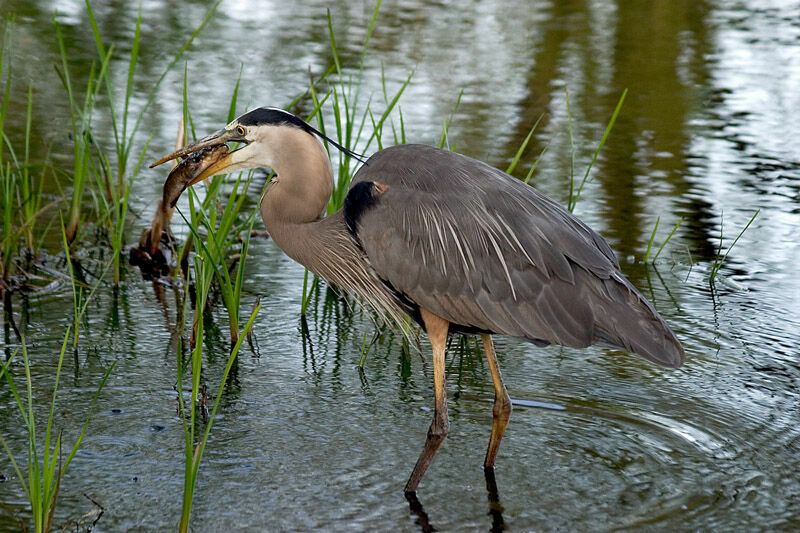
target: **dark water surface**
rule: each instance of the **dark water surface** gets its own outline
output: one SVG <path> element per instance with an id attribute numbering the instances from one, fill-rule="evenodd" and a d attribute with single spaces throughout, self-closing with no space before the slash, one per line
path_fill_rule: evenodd
<path id="1" fill-rule="evenodd" d="M 435 144 L 461 89 L 465 92 L 448 134 L 451 146 L 504 169 L 537 117 L 544 115 L 519 174 L 547 147 L 532 182 L 559 201 L 567 200 L 570 150 L 564 87 L 569 89 L 578 178 L 582 177 L 623 88 L 630 92 L 575 212 L 608 239 L 629 275 L 673 327 L 687 350 L 687 365 L 678 371 L 659 368 L 624 353 L 602 349 L 539 348 L 513 339 L 496 339 L 501 368 L 515 407 L 498 459 L 497 485 L 508 530 L 791 530 L 800 528 L 800 276 L 800 4 L 794 1 L 717 1 L 423 2 L 385 1 L 367 57 L 363 95 L 382 100 L 380 68 L 395 91 L 413 69 L 415 75 L 401 102 L 408 141 Z M 304 338 L 299 317 L 303 270 L 264 239 L 252 241 L 243 306 L 261 296 L 264 307 L 256 323 L 257 353 L 244 349 L 223 400 L 200 470 L 193 515 L 194 530 L 419 530 L 400 491 L 420 451 L 432 413 L 432 372 L 429 355 L 406 354 L 398 340 L 384 339 L 368 357 L 362 376 L 357 369 L 362 340 L 375 330 L 368 316 L 336 302 L 316 307 Z M 77 360 L 65 362 L 55 421 L 71 444 L 97 383 L 112 362 L 117 361 L 84 442 L 62 485 L 55 524 L 76 520 L 94 508 L 84 493 L 105 507 L 96 531 L 169 530 L 179 521 L 183 480 L 183 428 L 176 414 L 175 289 L 150 284 L 130 269 L 118 293 L 103 287 L 90 305 Z M 193 120 L 200 136 L 223 126 L 235 80 L 241 71 L 240 109 L 286 104 L 332 63 L 324 8 L 330 7 L 344 62 L 354 73 L 373 6 L 368 2 L 225 2 L 187 55 Z M 491 425 L 492 384 L 486 363 L 472 351 L 452 349 L 447 360 L 451 432 L 420 487 L 419 499 L 437 530 L 487 530 L 493 524 L 481 465 Z M 50 18 L 57 8 L 75 68 L 86 73 L 96 53 L 82 1 L 0 2 L 0 15 L 15 14 L 14 56 L 15 84 L 7 134 L 24 131 L 26 83 L 35 83 L 33 138 L 70 168 L 66 100 L 52 66 L 59 58 Z M 15 319 L 28 335 L 39 414 L 44 416 L 60 343 L 72 313 L 71 289 L 63 284 L 44 294 L 15 299 Z M 206 11 L 201 2 L 145 1 L 139 88 L 144 94 Z M 143 122 L 139 147 L 153 134 L 148 160 L 169 150 L 181 111 L 182 67 L 170 74 Z M 138 3 L 108 2 L 96 8 L 101 31 L 119 50 L 115 71 L 123 73 Z M 5 453 L 0 456 L 0 529 L 16 530 L 28 519 L 27 502 Z M 165 174 L 159 169 L 143 171 L 134 187 L 131 245 L 151 217 Z M 203 377 L 214 391 L 227 359 L 227 316 L 218 310 L 210 329 Z M 20 459 L 27 441 L 12 397 L 4 384 L 0 390 L 0 428 Z M 761 214 L 729 255 L 713 291 L 707 283 L 721 234 L 726 248 L 758 208 Z M 658 216 L 657 246 L 682 216 L 684 221 L 654 266 L 640 264 Z M 16 346 L 13 336 L 3 338 L 6 354 Z M 95 134 L 109 124 L 101 112 Z"/>

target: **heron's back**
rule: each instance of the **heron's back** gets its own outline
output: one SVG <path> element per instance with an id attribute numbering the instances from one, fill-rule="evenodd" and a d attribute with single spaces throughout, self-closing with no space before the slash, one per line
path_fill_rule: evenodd
<path id="1" fill-rule="evenodd" d="M 402 299 L 447 319 L 456 329 L 514 335 L 538 343 L 583 347 L 599 342 L 621 347 L 666 366 L 681 366 L 685 354 L 675 335 L 652 306 L 621 273 L 613 252 L 602 238 L 565 209 L 526 184 L 486 164 L 463 155 L 423 145 L 402 145 L 379 151 L 355 175 L 344 214 L 354 236 L 379 276 Z"/>

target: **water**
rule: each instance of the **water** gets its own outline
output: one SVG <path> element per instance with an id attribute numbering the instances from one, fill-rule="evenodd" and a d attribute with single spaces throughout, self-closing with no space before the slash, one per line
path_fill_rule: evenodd
<path id="1" fill-rule="evenodd" d="M 568 87 L 576 152 L 576 175 L 582 177 L 623 88 L 629 95 L 575 212 L 609 240 L 628 274 L 672 325 L 687 350 L 687 365 L 678 371 L 661 369 L 624 353 L 602 349 L 537 348 L 513 339 L 496 339 L 501 368 L 515 407 L 498 459 L 497 480 L 503 520 L 510 530 L 686 530 L 795 529 L 800 527 L 800 369 L 798 343 L 800 188 L 800 11 L 796 2 L 531 2 L 512 10 L 503 2 L 473 2 L 466 8 L 408 0 L 384 2 L 368 55 L 363 94 L 381 98 L 380 67 L 392 88 L 416 73 L 401 103 L 409 141 L 435 143 L 461 89 L 465 91 L 448 136 L 458 150 L 504 168 L 538 116 L 544 115 L 519 174 L 547 147 L 533 179 L 537 187 L 564 203 L 569 172 L 569 140 L 564 88 Z M 360 374 L 356 367 L 364 334 L 374 330 L 368 317 L 336 303 L 314 310 L 303 336 L 298 310 L 303 271 L 266 240 L 255 240 L 243 305 L 261 295 L 264 307 L 256 323 L 258 350 L 245 350 L 225 394 L 201 467 L 193 516 L 195 530 L 419 530 L 400 491 L 420 450 L 432 414 L 432 373 L 429 355 L 405 354 L 398 340 L 382 339 Z M 55 422 L 71 443 L 101 375 L 115 359 L 117 366 L 101 396 L 84 443 L 61 487 L 55 523 L 77 522 L 95 507 L 86 494 L 105 508 L 96 531 L 171 529 L 179 520 L 184 435 L 176 413 L 175 298 L 168 286 L 161 304 L 152 285 L 130 270 L 118 294 L 103 288 L 90 306 L 78 358 L 65 362 Z M 355 69 L 372 8 L 369 2 L 225 3 L 187 55 L 191 104 L 199 136 L 222 126 L 234 80 L 241 70 L 240 108 L 285 104 L 331 63 L 324 8 L 330 7 L 344 63 Z M 492 385 L 486 364 L 471 351 L 451 350 L 447 363 L 451 432 L 420 487 L 419 499 L 431 524 L 439 530 L 487 530 L 493 523 L 481 464 L 490 429 Z M 24 127 L 24 88 L 30 78 L 35 86 L 34 140 L 69 162 L 65 99 L 52 67 L 58 58 L 50 18 L 57 7 L 75 68 L 86 72 L 95 51 L 81 2 L 0 2 L 0 14 L 16 13 L 15 88 L 8 135 Z M 45 416 L 57 352 L 71 313 L 71 292 L 61 285 L 42 295 L 15 296 L 15 318 L 28 334 L 39 413 Z M 203 15 L 205 7 L 195 2 L 146 2 L 138 89 L 144 94 Z M 149 158 L 169 150 L 180 111 L 182 69 L 173 71 L 143 122 L 139 146 L 153 133 Z M 122 72 L 137 5 L 125 2 L 96 7 L 100 29 L 119 48 L 118 71 Z M 27 518 L 25 497 L 4 454 L 0 467 L 0 529 L 18 530 Z M 144 172 L 135 185 L 130 244 L 149 221 L 164 176 L 156 170 Z M 227 319 L 220 310 L 210 328 L 204 378 L 214 391 L 226 361 Z M 2 433 L 17 455 L 25 451 L 25 436 L 11 396 L 0 388 Z M 712 291 L 707 281 L 720 239 L 728 246 L 758 208 L 761 214 L 732 250 Z M 684 221 L 654 267 L 640 264 L 658 216 L 658 246 L 682 216 Z"/>

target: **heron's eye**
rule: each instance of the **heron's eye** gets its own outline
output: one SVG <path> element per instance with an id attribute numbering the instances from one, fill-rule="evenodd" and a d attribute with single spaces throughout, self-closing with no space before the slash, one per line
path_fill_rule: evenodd
<path id="1" fill-rule="evenodd" d="M 245 136 L 246 132 L 246 129 L 241 125 L 236 127 L 236 133 L 241 136 Z"/>

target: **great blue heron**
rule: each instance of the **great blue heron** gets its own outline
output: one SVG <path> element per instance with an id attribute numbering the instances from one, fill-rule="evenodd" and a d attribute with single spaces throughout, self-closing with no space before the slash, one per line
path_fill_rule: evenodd
<path id="1" fill-rule="evenodd" d="M 490 335 L 499 334 L 521 337 L 539 346 L 554 344 L 582 348 L 598 342 L 628 350 L 664 366 L 680 367 L 686 356 L 674 333 L 649 303 L 622 274 L 614 254 L 603 238 L 566 210 L 530 186 L 482 162 L 463 155 L 423 145 L 399 145 L 372 154 L 354 176 L 342 209 L 325 217 L 333 186 L 331 165 L 323 140 L 347 151 L 292 113 L 273 108 L 259 108 L 240 116 L 223 129 L 156 162 L 151 166 L 225 143 L 242 143 L 240 148 L 227 153 L 192 179 L 190 185 L 214 175 L 257 167 L 269 167 L 277 173 L 261 199 L 260 212 L 269 235 L 286 254 L 328 282 L 361 297 L 376 310 L 401 323 L 408 314 L 424 328 L 432 344 L 435 404 L 433 417 L 424 448 L 404 489 L 414 492 L 449 429 L 445 389 L 445 347 L 449 331 L 481 335 L 495 391 L 492 428 L 484 466 L 492 469 L 511 411 L 511 402 L 503 382 Z"/>

